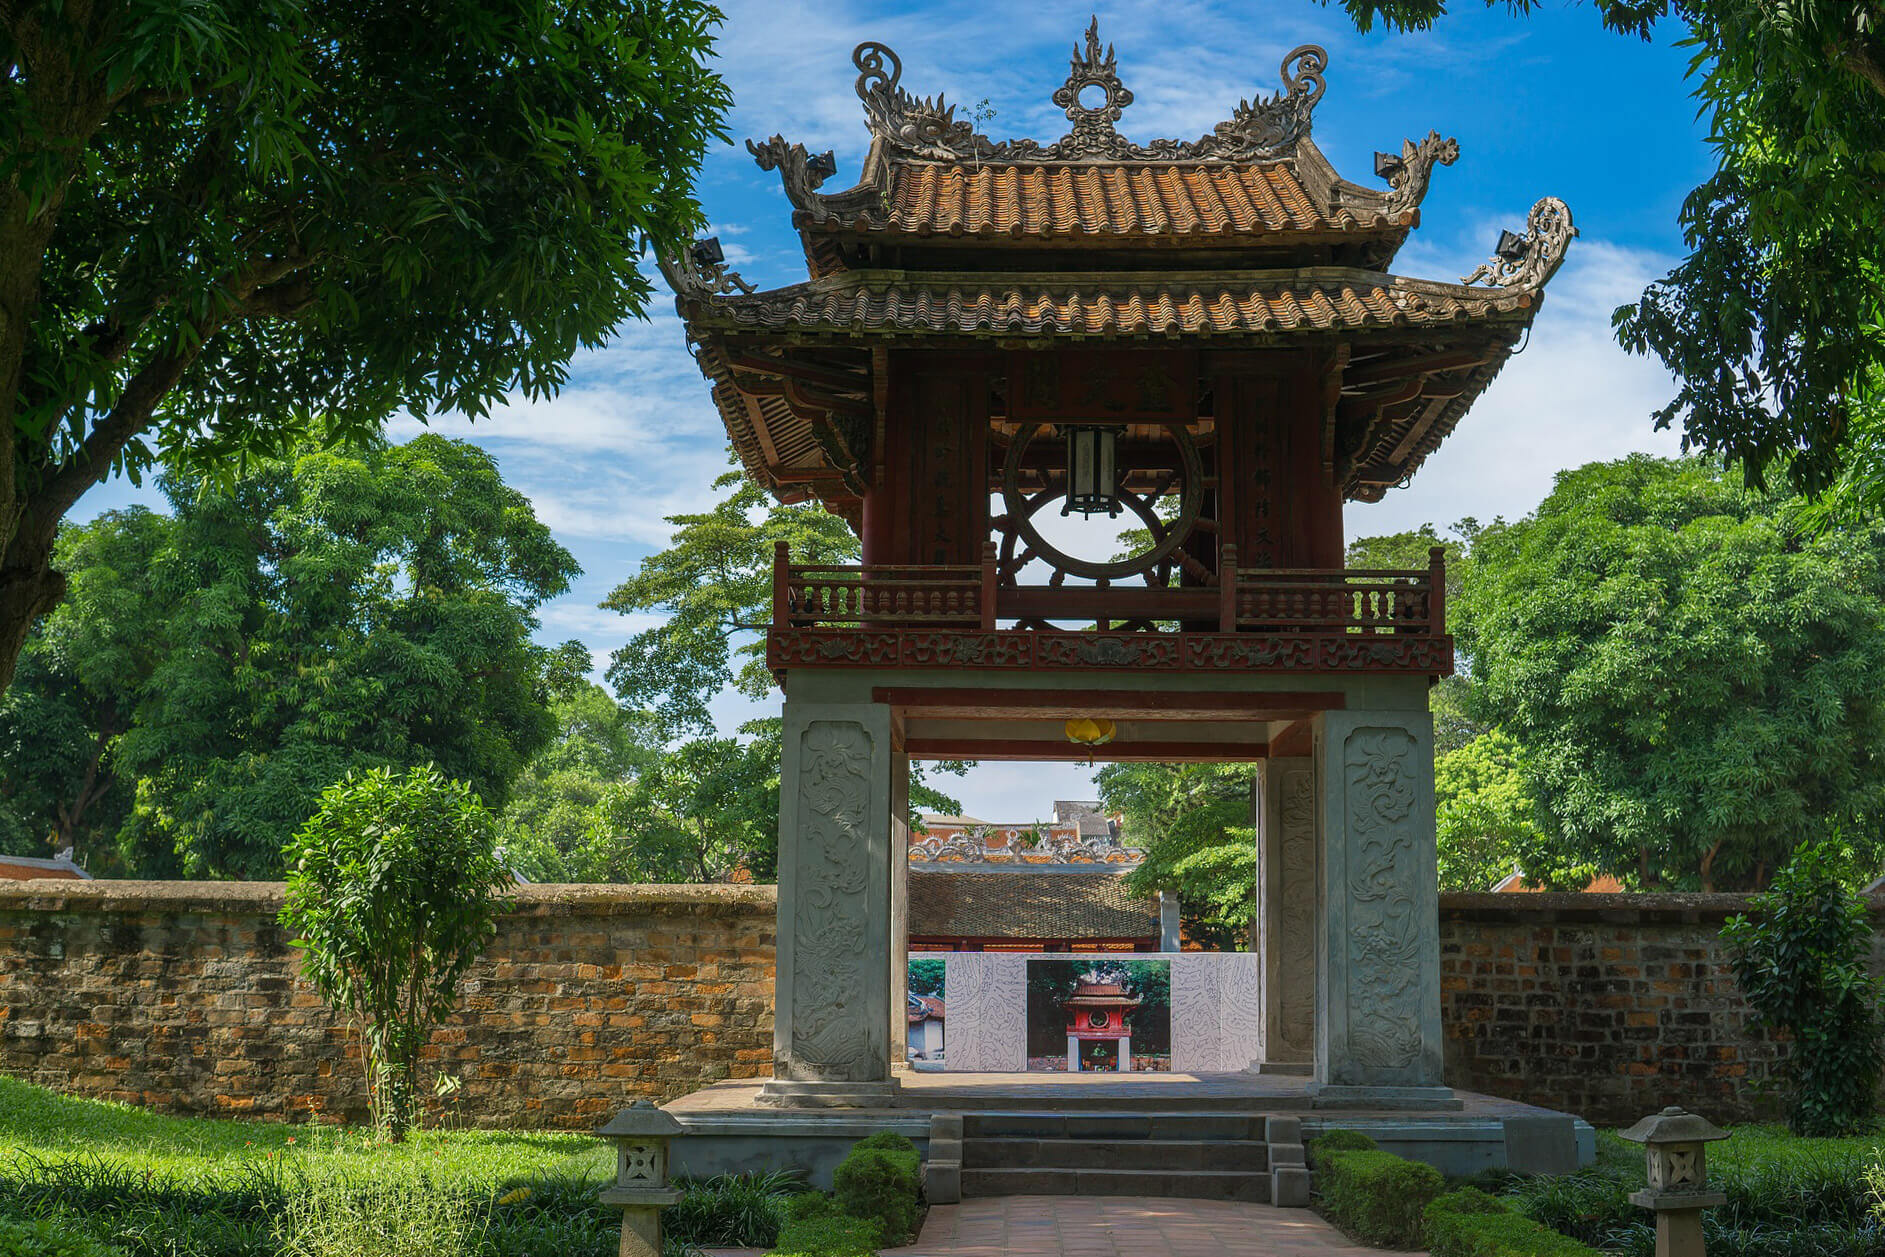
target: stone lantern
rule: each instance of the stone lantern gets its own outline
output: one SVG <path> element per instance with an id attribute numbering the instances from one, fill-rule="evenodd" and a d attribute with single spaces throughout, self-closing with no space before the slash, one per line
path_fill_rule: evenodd
<path id="1" fill-rule="evenodd" d="M 1701 1222 L 1701 1210 L 1725 1203 L 1725 1195 L 1706 1188 L 1706 1145 L 1730 1136 L 1705 1119 L 1673 1105 L 1619 1133 L 1621 1138 L 1645 1145 L 1647 1188 L 1628 1197 L 1631 1203 L 1656 1212 L 1656 1257 L 1702 1257 L 1705 1252 Z"/>
<path id="2" fill-rule="evenodd" d="M 600 1203 L 623 1208 L 619 1257 L 660 1257 L 663 1245 L 659 1210 L 682 1199 L 683 1192 L 668 1186 L 668 1143 L 686 1130 L 676 1119 L 647 1100 L 639 1100 L 620 1111 L 596 1133 L 617 1147 L 617 1175 L 614 1185 L 601 1192 Z"/>

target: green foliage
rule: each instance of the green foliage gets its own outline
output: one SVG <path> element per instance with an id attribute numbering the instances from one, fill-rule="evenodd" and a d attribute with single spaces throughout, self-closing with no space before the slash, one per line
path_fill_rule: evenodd
<path id="1" fill-rule="evenodd" d="M 1165 889 L 1179 895 L 1189 936 L 1211 948 L 1237 950 L 1247 944 L 1254 906 L 1256 851 L 1251 809 L 1252 768 L 1246 764 L 1111 763 L 1094 774 L 1105 809 L 1123 813 L 1123 833 L 1146 851 L 1146 859 L 1129 874 L 1125 886 L 1136 895 L 1150 895 Z"/>
<path id="2" fill-rule="evenodd" d="M 1798 500 L 1747 489 L 1713 463 L 1637 456 L 1565 472 L 1532 518 L 1480 532 L 1457 608 L 1459 641 L 1473 661 L 1477 708 L 1523 748 L 1525 777 L 1539 806 L 1541 873 L 1589 866 L 1644 889 L 1731 889 L 1763 886 L 1799 838 L 1830 819 L 1878 816 L 1885 783 L 1885 530 L 1873 527 L 1806 536 L 1795 525 Z M 1884 854 L 1867 826 L 1860 855 L 1870 861 Z"/>
<path id="3" fill-rule="evenodd" d="M 908 989 L 913 994 L 940 996 L 945 995 L 945 961 L 940 957 L 928 957 L 912 956 L 909 962 L 908 975 Z"/>
<path id="4" fill-rule="evenodd" d="M 882 1241 L 877 1223 L 869 1220 L 839 1215 L 827 1214 L 788 1221 L 781 1230 L 778 1244 L 767 1257 L 873 1257 Z"/>
<path id="5" fill-rule="evenodd" d="M 1852 887 L 1844 854 L 1835 842 L 1803 843 L 1775 880 L 1771 890 L 1753 899 L 1753 917 L 1736 917 L 1723 924 L 1722 935 L 1739 986 L 1765 1022 L 1789 1034 L 1786 1064 L 1792 1092 L 1788 1123 L 1797 1134 L 1840 1137 L 1873 1129 L 1876 1093 L 1885 1056 L 1880 1021 L 1881 984 L 1869 971 L 1874 929 L 1864 900 Z"/>
<path id="6" fill-rule="evenodd" d="M 817 1191 L 809 1191 L 790 1197 L 784 1207 L 787 1220 L 796 1221 L 835 1215 L 838 1207 L 830 1194 Z"/>
<path id="7" fill-rule="evenodd" d="M 597 811 L 606 793 L 631 782 L 661 750 L 654 742 L 649 719 L 621 708 L 603 688 L 584 681 L 571 686 L 553 701 L 550 712 L 555 728 L 550 741 L 529 760 L 511 786 L 509 801 L 502 813 L 505 854 L 510 867 L 533 882 L 596 882 L 637 880 L 632 870 L 623 869 L 619 842 L 598 820 Z"/>
<path id="8" fill-rule="evenodd" d="M 602 7 L 549 0 L 412 9 L 316 0 L 102 0 L 79 17 L 65 4 L 28 0 L 0 13 L 0 283 L 0 480 L 0 684 L 7 680 L 30 619 L 57 600 L 60 583 L 47 572 L 53 529 L 82 492 L 115 470 L 137 474 L 160 458 L 225 473 L 311 435 L 330 441 L 371 437 L 392 413 L 481 415 L 503 396 L 554 393 L 578 347 L 599 345 L 626 316 L 644 313 L 654 289 L 637 265 L 649 245 L 676 251 L 702 226 L 693 179 L 731 97 L 707 66 L 720 13 L 697 0 L 648 0 Z"/>
<path id="9" fill-rule="evenodd" d="M 663 1233 L 670 1239 L 693 1245 L 767 1248 L 774 1244 L 794 1202 L 801 1198 L 818 1194 L 800 1191 L 796 1175 L 783 1171 L 723 1175 L 704 1179 L 678 1179 L 675 1184 L 685 1192 L 682 1200 L 662 1211 Z"/>
<path id="10" fill-rule="evenodd" d="M 0 775 L 0 810 L 95 857 L 115 846 L 134 875 L 280 877 L 282 845 L 314 809 L 319 792 L 349 770 L 436 763 L 499 805 L 528 757 L 556 731 L 549 700 L 589 666 L 579 643 L 546 649 L 532 640 L 539 603 L 564 591 L 578 567 L 481 449 L 428 433 L 405 445 L 260 461 L 227 491 L 191 478 L 165 477 L 172 516 L 137 510 L 109 514 L 63 534 L 58 555 L 72 572 L 69 597 L 39 629 L 0 711 L 0 746 L 17 739 L 28 747 Z"/>
<path id="11" fill-rule="evenodd" d="M 1378 1149 L 1378 1144 L 1370 1137 L 1360 1132 L 1335 1128 L 1310 1141 L 1309 1152 L 1314 1163 L 1319 1167 L 1324 1157 L 1340 1152 L 1357 1151 L 1373 1151 Z"/>
<path id="12" fill-rule="evenodd" d="M 116 770 L 117 744 L 132 722 L 142 690 L 155 668 L 161 638 L 152 632 L 152 620 L 162 615 L 154 575 L 156 560 L 169 540 L 172 520 L 135 506 L 62 531 L 54 554 L 60 569 L 68 574 L 67 597 L 57 612 L 41 621 L 28 640 L 12 685 L 0 699 L 0 851 L 39 856 L 67 847 L 75 847 L 94 872 L 111 871 L 115 863 L 115 842 L 134 800 L 134 782 Z"/>
<path id="13" fill-rule="evenodd" d="M 1433 1167 L 1377 1150 L 1318 1150 L 1314 1185 L 1329 1216 L 1365 1242 L 1379 1246 L 1414 1248 L 1423 1242 L 1422 1212 L 1444 1189 L 1444 1178 Z"/>
<path id="14" fill-rule="evenodd" d="M 316 1179 L 288 1195 L 285 1209 L 274 1219 L 281 1257 L 473 1257 L 483 1245 L 486 1218 L 478 1203 L 462 1191 L 444 1190 L 429 1182 L 408 1183 L 326 1177 Z"/>
<path id="15" fill-rule="evenodd" d="M 285 854 L 291 868 L 281 920 L 307 952 L 303 972 L 323 998 L 354 1021 L 362 1036 L 376 1124 L 401 1140 L 418 1115 L 418 1059 L 434 1027 L 455 1009 L 458 983 L 496 932 L 496 916 L 509 905 L 502 892 L 513 879 L 496 855 L 497 826 L 467 786 L 427 766 L 396 777 L 383 769 L 350 776 L 322 793 L 320 809 L 297 833 Z"/>
<path id="16" fill-rule="evenodd" d="M 660 613 L 664 622 L 638 633 L 614 654 L 607 676 L 625 705 L 653 710 L 670 729 L 712 732 L 709 701 L 729 684 L 748 697 L 761 698 L 771 692 L 772 680 L 764 665 L 763 639 L 753 633 L 771 621 L 772 576 L 775 542 L 788 542 L 793 560 L 800 563 L 857 563 L 860 543 L 843 520 L 814 503 L 787 506 L 775 503 L 736 470 L 722 474 L 713 487 L 730 493 L 707 512 L 667 517 L 675 529 L 669 547 L 643 560 L 636 574 L 616 588 L 601 605 L 624 614 Z"/>
<path id="17" fill-rule="evenodd" d="M 1492 1197 L 1469 1187 L 1440 1196 L 1427 1206 L 1423 1214 L 1425 1242 L 1431 1257 L 1598 1257 L 1595 1250 L 1515 1213 Z"/>
<path id="18" fill-rule="evenodd" d="M 661 882 L 704 882 L 720 880 L 737 868 L 746 868 L 760 881 L 771 881 L 776 874 L 780 753 L 775 721 L 750 740 L 706 737 L 684 742 L 648 759 L 631 781 L 607 788 L 595 806 L 591 839 L 605 839 L 613 856 L 610 879 Z"/>
<path id="19" fill-rule="evenodd" d="M 1741 461 L 1756 478 L 1771 463 L 1785 464 L 1796 484 L 1813 490 L 1834 482 L 1844 498 L 1873 509 L 1885 501 L 1880 382 L 1885 378 L 1885 325 L 1880 245 L 1885 216 L 1877 182 L 1885 161 L 1885 38 L 1874 6 L 1859 0 L 1809 0 L 1777 6 L 1757 0 L 1599 0 L 1594 8 L 1608 28 L 1647 37 L 1660 20 L 1677 21 L 1693 54 L 1688 70 L 1719 160 L 1718 171 L 1687 197 L 1680 216 L 1690 254 L 1675 270 L 1614 316 L 1619 342 L 1636 353 L 1654 352 L 1678 380 L 1678 395 L 1655 415 L 1659 426 L 1681 421 L 1686 446 Z M 1445 0 L 1341 0 L 1362 30 L 1377 20 L 1405 29 L 1423 29 L 1446 12 Z M 1510 8 L 1528 12 L 1538 0 L 1505 0 Z"/>
<path id="20" fill-rule="evenodd" d="M 714 742 L 710 700 L 728 686 L 751 699 L 771 694 L 773 680 L 765 667 L 762 628 L 770 623 L 775 543 L 787 543 L 793 562 L 842 564 L 858 562 L 861 544 L 843 520 L 814 503 L 782 505 L 772 502 L 736 468 L 716 479 L 714 489 L 729 493 L 708 512 L 667 517 L 674 530 L 668 548 L 644 559 L 636 574 L 613 591 L 601 605 L 624 614 L 657 613 L 662 623 L 638 633 L 614 653 L 606 676 L 624 705 L 651 713 L 663 737 L 692 733 L 710 737 L 700 744 L 703 759 L 729 753 L 731 741 Z M 756 767 L 762 746 L 772 757 L 772 786 L 755 791 L 750 781 L 744 786 L 755 809 L 737 821 L 776 836 L 779 722 L 754 720 L 741 730 L 752 740 L 738 752 L 753 757 L 752 764 L 729 769 L 740 774 Z M 966 764 L 944 762 L 911 767 L 909 797 L 912 825 L 919 810 L 960 813 L 960 803 L 932 786 L 925 777 L 928 768 L 961 775 Z M 698 768 L 684 766 L 666 790 L 691 793 Z M 650 836 L 653 841 L 700 849 L 701 834 Z M 711 782 L 704 787 L 710 795 L 720 788 Z"/>
<path id="21" fill-rule="evenodd" d="M 856 1142 L 852 1149 L 877 1149 L 915 1157 L 919 1155 L 916 1145 L 907 1137 L 896 1132 L 880 1131 Z"/>
<path id="22" fill-rule="evenodd" d="M 908 1152 L 860 1143 L 854 1146 L 834 1172 L 834 1199 L 838 1208 L 849 1218 L 869 1221 L 884 1243 L 892 1246 L 906 1242 L 915 1232 L 918 1216 L 920 1185 L 919 1158 L 913 1147 Z"/>
<path id="23" fill-rule="evenodd" d="M 1436 822 L 1440 887 L 1443 891 L 1488 892 L 1522 863 L 1534 870 L 1546 865 L 1544 837 L 1537 820 L 1537 806 L 1526 783 L 1523 749 L 1501 730 L 1493 729 L 1452 751 L 1437 756 L 1435 764 Z M 1568 889 L 1581 889 L 1588 881 L 1588 873 L 1579 882 L 1574 871 Z"/>
<path id="24" fill-rule="evenodd" d="M 124 1257 L 122 1252 L 81 1233 L 66 1230 L 49 1221 L 17 1222 L 0 1217 L 0 1257 Z"/>

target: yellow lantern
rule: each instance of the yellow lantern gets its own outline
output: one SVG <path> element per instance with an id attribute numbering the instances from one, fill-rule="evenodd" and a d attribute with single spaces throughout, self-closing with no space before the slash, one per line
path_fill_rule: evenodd
<path id="1" fill-rule="evenodd" d="M 1064 727 L 1067 738 L 1074 743 L 1090 747 L 1102 746 L 1112 741 L 1116 733 L 1115 722 L 1105 719 L 1075 718 L 1066 721 Z"/>

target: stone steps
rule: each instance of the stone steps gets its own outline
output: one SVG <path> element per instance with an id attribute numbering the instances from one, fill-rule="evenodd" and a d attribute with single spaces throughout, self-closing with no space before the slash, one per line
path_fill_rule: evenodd
<path id="1" fill-rule="evenodd" d="M 1269 1168 L 1267 1143 L 1253 1140 L 1222 1141 L 1131 1139 L 1121 1140 L 981 1138 L 964 1142 L 964 1169 L 1033 1169 L 1166 1171 L 1219 1171 L 1245 1174 L 1262 1173 Z"/>
<path id="2" fill-rule="evenodd" d="M 1003 1168 L 971 1169 L 964 1167 L 961 1178 L 963 1197 L 1022 1195 L 1133 1196 L 1228 1200 L 1270 1203 L 1271 1183 L 1268 1174 L 1213 1170 L 1155 1170 L 1133 1169 Z"/>
<path id="3" fill-rule="evenodd" d="M 1300 1119 L 1293 1116 L 1231 1112 L 1086 1112 L 1023 1110 L 937 1114 L 933 1116 L 928 1169 L 932 1199 L 1008 1195 L 1130 1195 L 1231 1200 L 1304 1206 L 1308 1200 L 1308 1173 L 1303 1164 Z"/>

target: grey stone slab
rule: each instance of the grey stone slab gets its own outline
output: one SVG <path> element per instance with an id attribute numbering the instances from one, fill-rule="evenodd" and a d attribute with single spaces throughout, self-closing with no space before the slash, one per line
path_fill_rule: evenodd
<path id="1" fill-rule="evenodd" d="M 1310 1205 L 1312 1192 L 1312 1176 L 1306 1167 L 1293 1165 L 1275 1167 L 1270 1173 L 1271 1193 L 1271 1204 L 1281 1208 L 1306 1208 Z"/>
<path id="2" fill-rule="evenodd" d="M 1522 1173 L 1558 1175 L 1576 1172 L 1579 1164 L 1578 1138 L 1574 1119 L 1568 1115 L 1547 1116 L 1509 1116 L 1502 1121 L 1506 1168 Z"/>
<path id="3" fill-rule="evenodd" d="M 1302 1122 L 1300 1118 L 1292 1115 L 1273 1115 L 1266 1118 L 1264 1136 L 1271 1144 L 1302 1144 Z"/>

